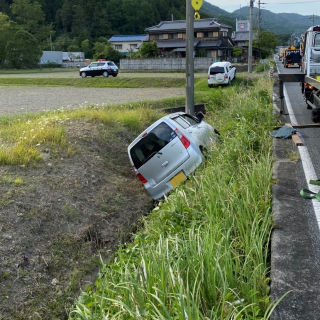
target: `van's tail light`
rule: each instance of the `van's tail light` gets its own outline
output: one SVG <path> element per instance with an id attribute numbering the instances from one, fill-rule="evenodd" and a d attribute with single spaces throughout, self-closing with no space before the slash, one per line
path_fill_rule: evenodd
<path id="1" fill-rule="evenodd" d="M 144 184 L 148 181 L 141 175 L 143 174 L 138 173 L 137 176 L 142 183 Z"/>
<path id="2" fill-rule="evenodd" d="M 208 80 L 210 80 L 210 76 L 208 76 Z"/>
<path id="3" fill-rule="evenodd" d="M 176 129 L 174 130 L 177 135 L 182 143 L 186 149 L 190 146 L 190 142 L 188 138 L 183 135 L 178 129 Z"/>
<path id="4" fill-rule="evenodd" d="M 228 75 L 224 75 L 224 78 L 227 79 L 228 79 Z"/>

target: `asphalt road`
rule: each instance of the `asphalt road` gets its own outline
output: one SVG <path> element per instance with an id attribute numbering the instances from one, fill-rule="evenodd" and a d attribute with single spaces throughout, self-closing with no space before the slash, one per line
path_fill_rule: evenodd
<path id="1" fill-rule="evenodd" d="M 277 307 L 272 316 L 272 320 L 320 320 L 320 234 L 312 201 L 301 198 L 299 192 L 303 188 L 308 188 L 301 159 L 293 161 L 292 154 L 301 155 L 301 147 L 297 148 L 290 140 L 284 140 L 274 139 L 274 155 L 277 159 L 274 166 L 274 178 L 276 182 L 273 187 L 273 214 L 275 226 L 271 239 L 271 291 L 273 300 L 278 301 L 284 294 L 288 294 Z M 307 109 L 301 93 L 300 85 L 296 83 L 285 83 L 284 86 L 287 92 L 288 101 L 286 101 L 285 111 L 281 118 L 285 122 L 291 122 L 287 108 L 290 102 L 292 109 L 291 119 L 293 115 L 298 124 L 311 124 L 311 112 Z M 308 150 L 316 175 L 320 179 L 319 153 L 320 149 L 319 139 L 320 135 L 320 128 L 298 129 L 304 145 Z M 283 68 L 282 64 L 277 61 L 279 73 L 299 73 L 299 68 Z"/>
<path id="2" fill-rule="evenodd" d="M 311 110 L 307 109 L 305 101 L 303 100 L 303 96 L 301 92 L 300 83 L 285 83 L 284 85 L 288 93 L 289 98 L 294 112 L 295 117 L 297 120 L 298 124 L 312 124 L 311 115 Z M 317 175 L 320 179 L 320 145 L 319 141 L 320 135 L 320 128 L 301 128 L 303 129 L 298 129 L 301 134 L 304 144 L 307 148 L 310 154 L 313 165 Z M 294 67 L 284 68 L 281 62 L 278 62 L 277 65 L 281 73 L 301 73 L 299 68 Z M 287 117 L 288 123 L 289 121 L 289 117 Z"/>

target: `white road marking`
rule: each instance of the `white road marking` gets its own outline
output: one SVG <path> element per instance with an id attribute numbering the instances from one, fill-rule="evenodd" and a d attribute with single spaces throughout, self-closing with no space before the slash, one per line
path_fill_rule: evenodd
<path id="1" fill-rule="evenodd" d="M 313 165 L 311 159 L 310 155 L 306 146 L 298 146 L 298 149 L 302 163 L 304 172 L 308 187 L 308 189 L 314 192 L 318 192 L 320 191 L 320 187 L 318 186 L 312 185 L 308 182 L 311 180 L 316 180 L 318 179 Z M 297 120 L 294 114 L 292 106 L 284 83 L 284 95 L 291 124 L 298 124 Z M 320 231 L 320 202 L 315 199 L 312 200 L 313 207 L 318 225 Z"/>
<path id="2" fill-rule="evenodd" d="M 292 125 L 298 125 L 297 119 L 296 118 L 294 114 L 292 106 L 287 92 L 286 85 L 287 84 L 283 83 L 283 87 L 284 95 L 286 102 L 288 112 L 290 119 Z"/>

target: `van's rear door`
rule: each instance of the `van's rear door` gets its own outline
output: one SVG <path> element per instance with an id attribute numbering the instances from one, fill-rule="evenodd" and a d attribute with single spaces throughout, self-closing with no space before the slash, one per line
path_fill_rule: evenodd
<path id="1" fill-rule="evenodd" d="M 189 158 L 189 153 L 182 143 L 173 129 L 165 122 L 162 122 L 148 132 L 130 149 L 130 155 L 135 167 L 147 181 L 153 180 L 155 184 L 157 184 L 166 178 L 172 172 Z"/>
<path id="2" fill-rule="evenodd" d="M 225 69 L 226 68 L 222 67 L 215 66 L 210 68 L 210 76 L 211 80 L 212 80 L 216 83 L 222 83 L 224 81 Z"/>

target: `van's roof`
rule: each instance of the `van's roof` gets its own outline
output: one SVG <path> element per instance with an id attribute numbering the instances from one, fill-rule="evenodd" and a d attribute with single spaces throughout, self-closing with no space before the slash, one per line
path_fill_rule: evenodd
<path id="1" fill-rule="evenodd" d="M 215 66 L 222 67 L 228 64 L 230 64 L 230 62 L 226 62 L 228 61 L 224 62 L 217 62 L 213 63 L 210 67 Z"/>

